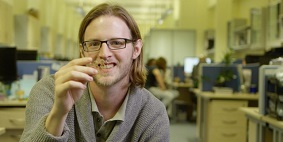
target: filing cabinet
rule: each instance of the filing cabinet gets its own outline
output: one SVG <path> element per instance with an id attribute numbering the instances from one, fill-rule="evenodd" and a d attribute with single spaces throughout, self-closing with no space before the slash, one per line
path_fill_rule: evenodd
<path id="1" fill-rule="evenodd" d="M 6 132 L 0 136 L 0 141 L 7 142 L 17 142 L 19 141 L 24 128 L 25 122 L 25 102 L 18 102 L 20 103 L 14 102 L 1 102 L 0 100 L 0 127 L 2 127 L 6 129 Z"/>
<path id="2" fill-rule="evenodd" d="M 242 130 L 246 130 L 247 124 L 245 117 L 242 112 L 241 112 L 237 109 L 240 107 L 244 107 L 248 106 L 247 101 L 243 100 L 242 101 L 236 100 L 214 100 L 209 103 L 208 109 L 209 107 L 208 115 L 207 117 L 211 119 L 207 119 L 207 138 L 208 142 L 218 142 L 222 141 L 237 142 L 244 142 L 246 138 L 246 133 Z"/>
<path id="3" fill-rule="evenodd" d="M 247 121 L 243 112 L 240 111 L 239 108 L 244 107 L 254 107 L 258 106 L 258 95 L 256 94 L 237 93 L 231 94 L 225 94 L 209 92 L 205 92 L 197 90 L 194 90 L 197 96 L 198 101 L 197 106 L 197 135 L 198 141 L 205 142 L 246 142 L 247 136 L 247 132 L 245 131 L 247 128 Z"/>

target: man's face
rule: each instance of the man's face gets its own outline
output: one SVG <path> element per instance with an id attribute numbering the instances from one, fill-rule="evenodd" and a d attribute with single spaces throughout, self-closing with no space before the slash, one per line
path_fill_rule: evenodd
<path id="1" fill-rule="evenodd" d="M 130 43 L 132 42 L 126 44 L 126 48 L 117 50 L 113 50 L 109 49 L 106 43 L 103 43 L 99 51 L 89 52 L 84 52 L 83 50 L 85 56 L 93 57 L 94 61 L 100 60 L 104 61 L 103 64 L 99 64 L 95 67 L 99 73 L 94 76 L 94 80 L 98 85 L 107 86 L 111 86 L 119 82 L 129 83 L 129 75 L 133 60 L 137 58 L 140 54 L 142 45 L 140 40 L 136 43 Z M 132 39 L 130 31 L 128 27 L 124 21 L 114 16 L 100 16 L 92 21 L 87 27 L 84 36 L 84 40 L 87 41 L 94 40 L 98 40 L 103 41 L 115 38 L 121 38 Z"/>

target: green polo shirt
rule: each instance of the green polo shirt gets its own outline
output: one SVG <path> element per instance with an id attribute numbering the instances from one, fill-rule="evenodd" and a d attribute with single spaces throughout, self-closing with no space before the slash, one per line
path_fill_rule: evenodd
<path id="1" fill-rule="evenodd" d="M 125 99 L 121 106 L 117 112 L 114 116 L 114 117 L 104 122 L 103 121 L 103 117 L 99 111 L 96 103 L 90 88 L 88 85 L 88 88 L 91 100 L 93 119 L 95 130 L 96 140 L 99 142 L 106 141 L 108 137 L 112 131 L 114 127 L 117 122 L 123 122 L 125 117 L 126 105 L 128 101 L 129 91 L 130 93 L 129 89 L 128 91 Z"/>

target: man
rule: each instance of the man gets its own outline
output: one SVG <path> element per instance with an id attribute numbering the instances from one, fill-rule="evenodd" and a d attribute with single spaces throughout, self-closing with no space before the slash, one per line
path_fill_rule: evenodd
<path id="1" fill-rule="evenodd" d="M 105 4 L 100 4 L 90 11 L 83 20 L 79 32 L 80 51 L 83 58 L 75 59 L 71 61 L 52 76 L 46 77 L 37 83 L 32 89 L 26 109 L 26 125 L 20 141 L 23 141 L 108 141 L 118 142 L 131 141 L 169 141 L 169 122 L 164 105 L 149 92 L 143 88 L 146 78 L 146 74 L 142 59 L 142 42 L 140 33 L 137 24 L 125 9 L 117 5 Z"/>

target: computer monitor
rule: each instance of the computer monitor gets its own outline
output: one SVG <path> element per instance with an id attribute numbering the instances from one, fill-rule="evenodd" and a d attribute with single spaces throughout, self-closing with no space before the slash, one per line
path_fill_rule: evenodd
<path id="1" fill-rule="evenodd" d="M 185 74 L 191 74 L 193 70 L 193 67 L 199 63 L 199 57 L 186 57 L 184 60 L 184 70 Z M 211 58 L 206 58 L 205 62 L 208 64 L 212 63 L 212 62 Z"/>
<path id="2" fill-rule="evenodd" d="M 197 57 L 186 57 L 184 60 L 184 70 L 185 74 L 191 74 L 193 70 L 193 67 L 198 64 L 199 60 L 199 58 Z"/>
<path id="3" fill-rule="evenodd" d="M 246 64 L 259 63 L 260 62 L 260 58 L 264 57 L 261 55 L 247 55 L 246 54 L 245 59 Z"/>
<path id="4" fill-rule="evenodd" d="M 2 82 L 4 84 L 9 84 L 16 80 L 17 80 L 17 72 L 16 55 L 16 47 L 0 47 L 0 82 Z"/>
<path id="5" fill-rule="evenodd" d="M 37 50 L 17 50 L 17 60 L 37 60 Z"/>

